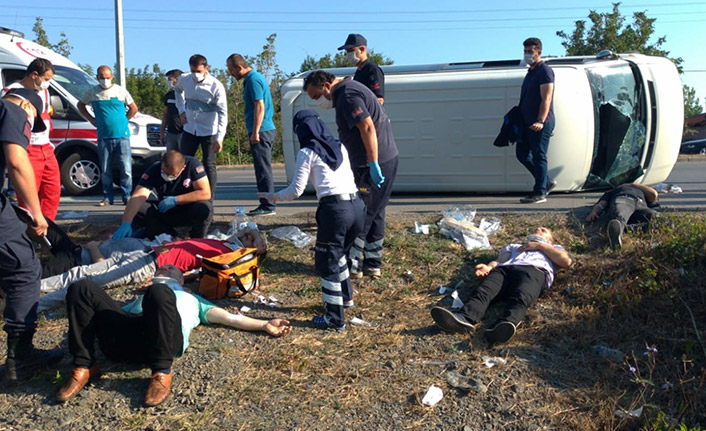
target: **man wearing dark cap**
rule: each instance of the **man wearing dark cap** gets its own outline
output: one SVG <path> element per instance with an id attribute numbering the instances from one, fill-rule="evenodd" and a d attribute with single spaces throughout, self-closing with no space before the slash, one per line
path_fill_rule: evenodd
<path id="1" fill-rule="evenodd" d="M 37 305 L 40 293 L 41 268 L 33 246 L 26 232 L 27 226 L 21 222 L 5 196 L 0 194 L 0 285 L 7 299 L 3 316 L 5 323 L 3 328 L 7 333 L 7 358 L 5 364 L 5 379 L 11 381 L 31 376 L 35 370 L 58 361 L 63 355 L 60 350 L 41 351 L 34 348 L 32 341 L 36 327 Z M 40 115 L 43 107 L 40 97 L 32 90 L 22 88 L 9 90 L 0 102 L 0 173 L 7 167 L 9 176 L 34 221 L 30 229 L 39 236 L 45 235 L 48 224 L 41 212 L 34 175 L 27 153 L 31 133 L 45 130 L 46 126 Z"/>
<path id="2" fill-rule="evenodd" d="M 384 102 L 384 74 L 379 66 L 373 63 L 368 58 L 367 41 L 361 34 L 349 34 L 344 44 L 337 49 L 340 50 L 345 50 L 347 59 L 350 64 L 356 66 L 357 70 L 354 76 L 354 80 L 358 81 L 370 89 L 375 95 L 382 105 Z"/>

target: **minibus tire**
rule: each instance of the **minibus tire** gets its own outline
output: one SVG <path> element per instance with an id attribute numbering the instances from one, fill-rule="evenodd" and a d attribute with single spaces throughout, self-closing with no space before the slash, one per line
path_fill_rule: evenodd
<path id="1" fill-rule="evenodd" d="M 83 149 L 71 154 L 62 161 L 60 168 L 61 178 L 61 182 L 68 194 L 74 196 L 96 194 L 101 190 L 100 171 L 97 155 L 87 150 Z M 83 167 L 84 171 L 88 176 L 82 182 L 76 175 L 76 170 L 79 166 Z"/>

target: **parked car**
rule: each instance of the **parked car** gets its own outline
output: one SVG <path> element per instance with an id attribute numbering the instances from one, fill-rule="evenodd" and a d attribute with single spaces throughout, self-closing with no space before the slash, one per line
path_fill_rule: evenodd
<path id="1" fill-rule="evenodd" d="M 682 142 L 680 152 L 684 154 L 697 154 L 706 155 L 706 139 L 701 139 Z"/>

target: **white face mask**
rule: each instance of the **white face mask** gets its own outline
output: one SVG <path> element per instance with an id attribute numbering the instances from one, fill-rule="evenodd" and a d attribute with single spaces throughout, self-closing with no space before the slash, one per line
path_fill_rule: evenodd
<path id="1" fill-rule="evenodd" d="M 39 91 L 48 89 L 49 87 L 49 81 L 46 81 L 40 78 L 40 82 L 38 85 L 35 81 L 34 83 L 35 91 Z"/>
<path id="2" fill-rule="evenodd" d="M 166 173 L 167 172 L 161 171 L 161 176 L 164 181 L 168 182 L 172 182 L 177 180 L 178 179 L 180 174 L 175 176 L 171 176 Z"/>
<path id="3" fill-rule="evenodd" d="M 360 58 L 358 58 L 354 50 L 350 52 L 347 52 L 346 55 L 347 61 L 352 65 L 356 65 L 360 62 Z"/>
<path id="4" fill-rule="evenodd" d="M 202 82 L 205 78 L 205 74 L 201 73 L 198 73 L 194 72 L 193 75 L 194 80 L 198 83 Z"/>
<path id="5" fill-rule="evenodd" d="M 110 88 L 112 85 L 112 79 L 99 79 L 98 81 L 101 88 L 106 89 Z"/>
<path id="6" fill-rule="evenodd" d="M 328 99 L 322 94 L 319 98 L 316 99 L 316 102 L 320 108 L 325 109 L 331 109 L 333 108 L 333 104 L 332 100 Z"/>
<path id="7" fill-rule="evenodd" d="M 534 54 L 524 54 L 524 60 L 525 64 L 530 65 L 530 66 L 534 64 L 536 62 L 534 58 Z"/>

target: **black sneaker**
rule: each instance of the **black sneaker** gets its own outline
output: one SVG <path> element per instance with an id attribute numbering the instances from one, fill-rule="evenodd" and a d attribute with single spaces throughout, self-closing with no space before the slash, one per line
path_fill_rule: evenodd
<path id="1" fill-rule="evenodd" d="M 607 230 L 608 238 L 610 246 L 613 250 L 619 250 L 622 246 L 622 239 L 623 227 L 620 221 L 616 219 L 612 219 L 614 220 L 610 220 L 607 226 Z"/>
<path id="2" fill-rule="evenodd" d="M 543 203 L 547 201 L 546 196 L 547 195 L 539 194 L 533 194 L 521 199 L 520 200 L 521 203 Z"/>
<path id="3" fill-rule="evenodd" d="M 475 329 L 475 325 L 468 321 L 462 314 L 453 312 L 444 308 L 436 306 L 431 309 L 431 315 L 437 326 L 438 326 L 443 330 L 447 332 L 458 333 L 464 333 L 473 331 Z"/>
<path id="4" fill-rule="evenodd" d="M 545 195 L 547 195 L 556 187 L 557 183 L 555 180 L 549 180 L 546 187 L 546 191 Z"/>
<path id="5" fill-rule="evenodd" d="M 516 325 L 508 321 L 498 321 L 492 328 L 486 329 L 485 334 L 486 339 L 492 343 L 503 343 L 508 341 L 515 335 L 516 331 Z"/>
<path id="6" fill-rule="evenodd" d="M 272 209 L 267 207 L 263 205 L 261 205 L 247 213 L 248 216 L 254 216 L 271 215 L 275 215 L 276 213 L 275 209 Z"/>

